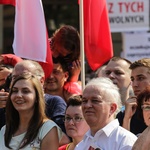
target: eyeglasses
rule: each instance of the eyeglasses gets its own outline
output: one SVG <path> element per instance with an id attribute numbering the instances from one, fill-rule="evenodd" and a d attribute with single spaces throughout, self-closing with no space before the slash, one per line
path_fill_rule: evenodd
<path id="1" fill-rule="evenodd" d="M 142 104 L 141 109 L 145 111 L 149 111 L 150 109 L 150 105 L 143 105 Z"/>
<path id="2" fill-rule="evenodd" d="M 77 116 L 73 117 L 72 118 L 70 117 L 66 117 L 64 118 L 64 122 L 69 123 L 72 119 L 74 123 L 78 123 L 82 120 L 84 120 L 84 118 Z"/>

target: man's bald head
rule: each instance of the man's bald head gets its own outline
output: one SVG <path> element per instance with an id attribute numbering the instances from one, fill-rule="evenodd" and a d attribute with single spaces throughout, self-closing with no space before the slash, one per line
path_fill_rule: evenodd
<path id="1" fill-rule="evenodd" d="M 40 64 L 37 62 L 30 60 L 24 60 L 22 61 L 17 63 L 14 68 L 12 74 L 12 79 L 13 79 L 22 74 L 26 73 L 30 73 L 36 76 L 40 79 L 42 78 L 44 81 L 45 77 L 44 72 Z"/>

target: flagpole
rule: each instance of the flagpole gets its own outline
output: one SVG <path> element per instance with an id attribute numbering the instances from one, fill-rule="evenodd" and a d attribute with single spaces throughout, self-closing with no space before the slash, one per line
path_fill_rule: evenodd
<path id="1" fill-rule="evenodd" d="M 80 0 L 79 9 L 79 15 L 80 29 L 80 49 L 81 63 L 81 75 L 82 89 L 83 90 L 85 86 L 85 62 L 84 47 L 84 20 L 83 16 L 84 18 L 83 13 L 83 0 Z"/>

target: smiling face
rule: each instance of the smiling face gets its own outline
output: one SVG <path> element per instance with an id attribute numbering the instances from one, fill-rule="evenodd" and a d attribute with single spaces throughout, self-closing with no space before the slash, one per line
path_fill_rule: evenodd
<path id="1" fill-rule="evenodd" d="M 132 84 L 133 90 L 135 95 L 138 96 L 145 88 L 146 87 L 150 85 L 150 77 L 149 68 L 142 66 L 143 67 L 138 67 L 132 70 L 131 75 Z"/>
<path id="2" fill-rule="evenodd" d="M 21 79 L 23 80 L 18 80 L 14 85 L 12 89 L 11 98 L 10 96 L 13 105 L 16 110 L 20 113 L 24 112 L 27 113 L 27 112 L 29 113 L 31 112 L 32 114 L 34 110 L 34 106 L 36 97 L 35 90 L 31 82 L 29 81 L 31 80 L 25 80 Z"/>
<path id="3" fill-rule="evenodd" d="M 65 126 L 66 130 L 68 136 L 72 137 L 74 139 L 76 138 L 77 140 L 81 140 L 86 132 L 89 128 L 89 127 L 85 120 L 84 119 L 81 106 L 69 106 L 66 111 L 65 117 L 70 118 L 82 118 L 79 122 L 75 122 L 71 119 L 69 122 L 65 122 Z"/>
<path id="4" fill-rule="evenodd" d="M 60 63 L 56 63 L 58 64 L 54 64 L 53 67 L 53 71 L 49 77 L 45 82 L 44 88 L 46 93 L 52 94 L 50 93 L 52 92 L 58 92 L 63 89 L 64 84 L 67 80 L 68 78 L 68 74 L 67 70 L 65 73 L 63 70 Z"/>

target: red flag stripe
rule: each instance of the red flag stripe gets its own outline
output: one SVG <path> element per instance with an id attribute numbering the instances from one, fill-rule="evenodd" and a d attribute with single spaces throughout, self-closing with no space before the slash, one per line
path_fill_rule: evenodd
<path id="1" fill-rule="evenodd" d="M 7 4 L 8 6 L 8 4 L 16 6 L 15 5 L 15 0 L 0 0 L 0 4 Z"/>
<path id="2" fill-rule="evenodd" d="M 113 56 L 113 52 L 111 35 L 108 17 L 108 14 L 106 4 L 106 0 L 83 0 L 84 14 L 84 40 L 86 57 L 90 66 L 92 70 L 96 70 L 97 69 L 106 62 Z"/>

